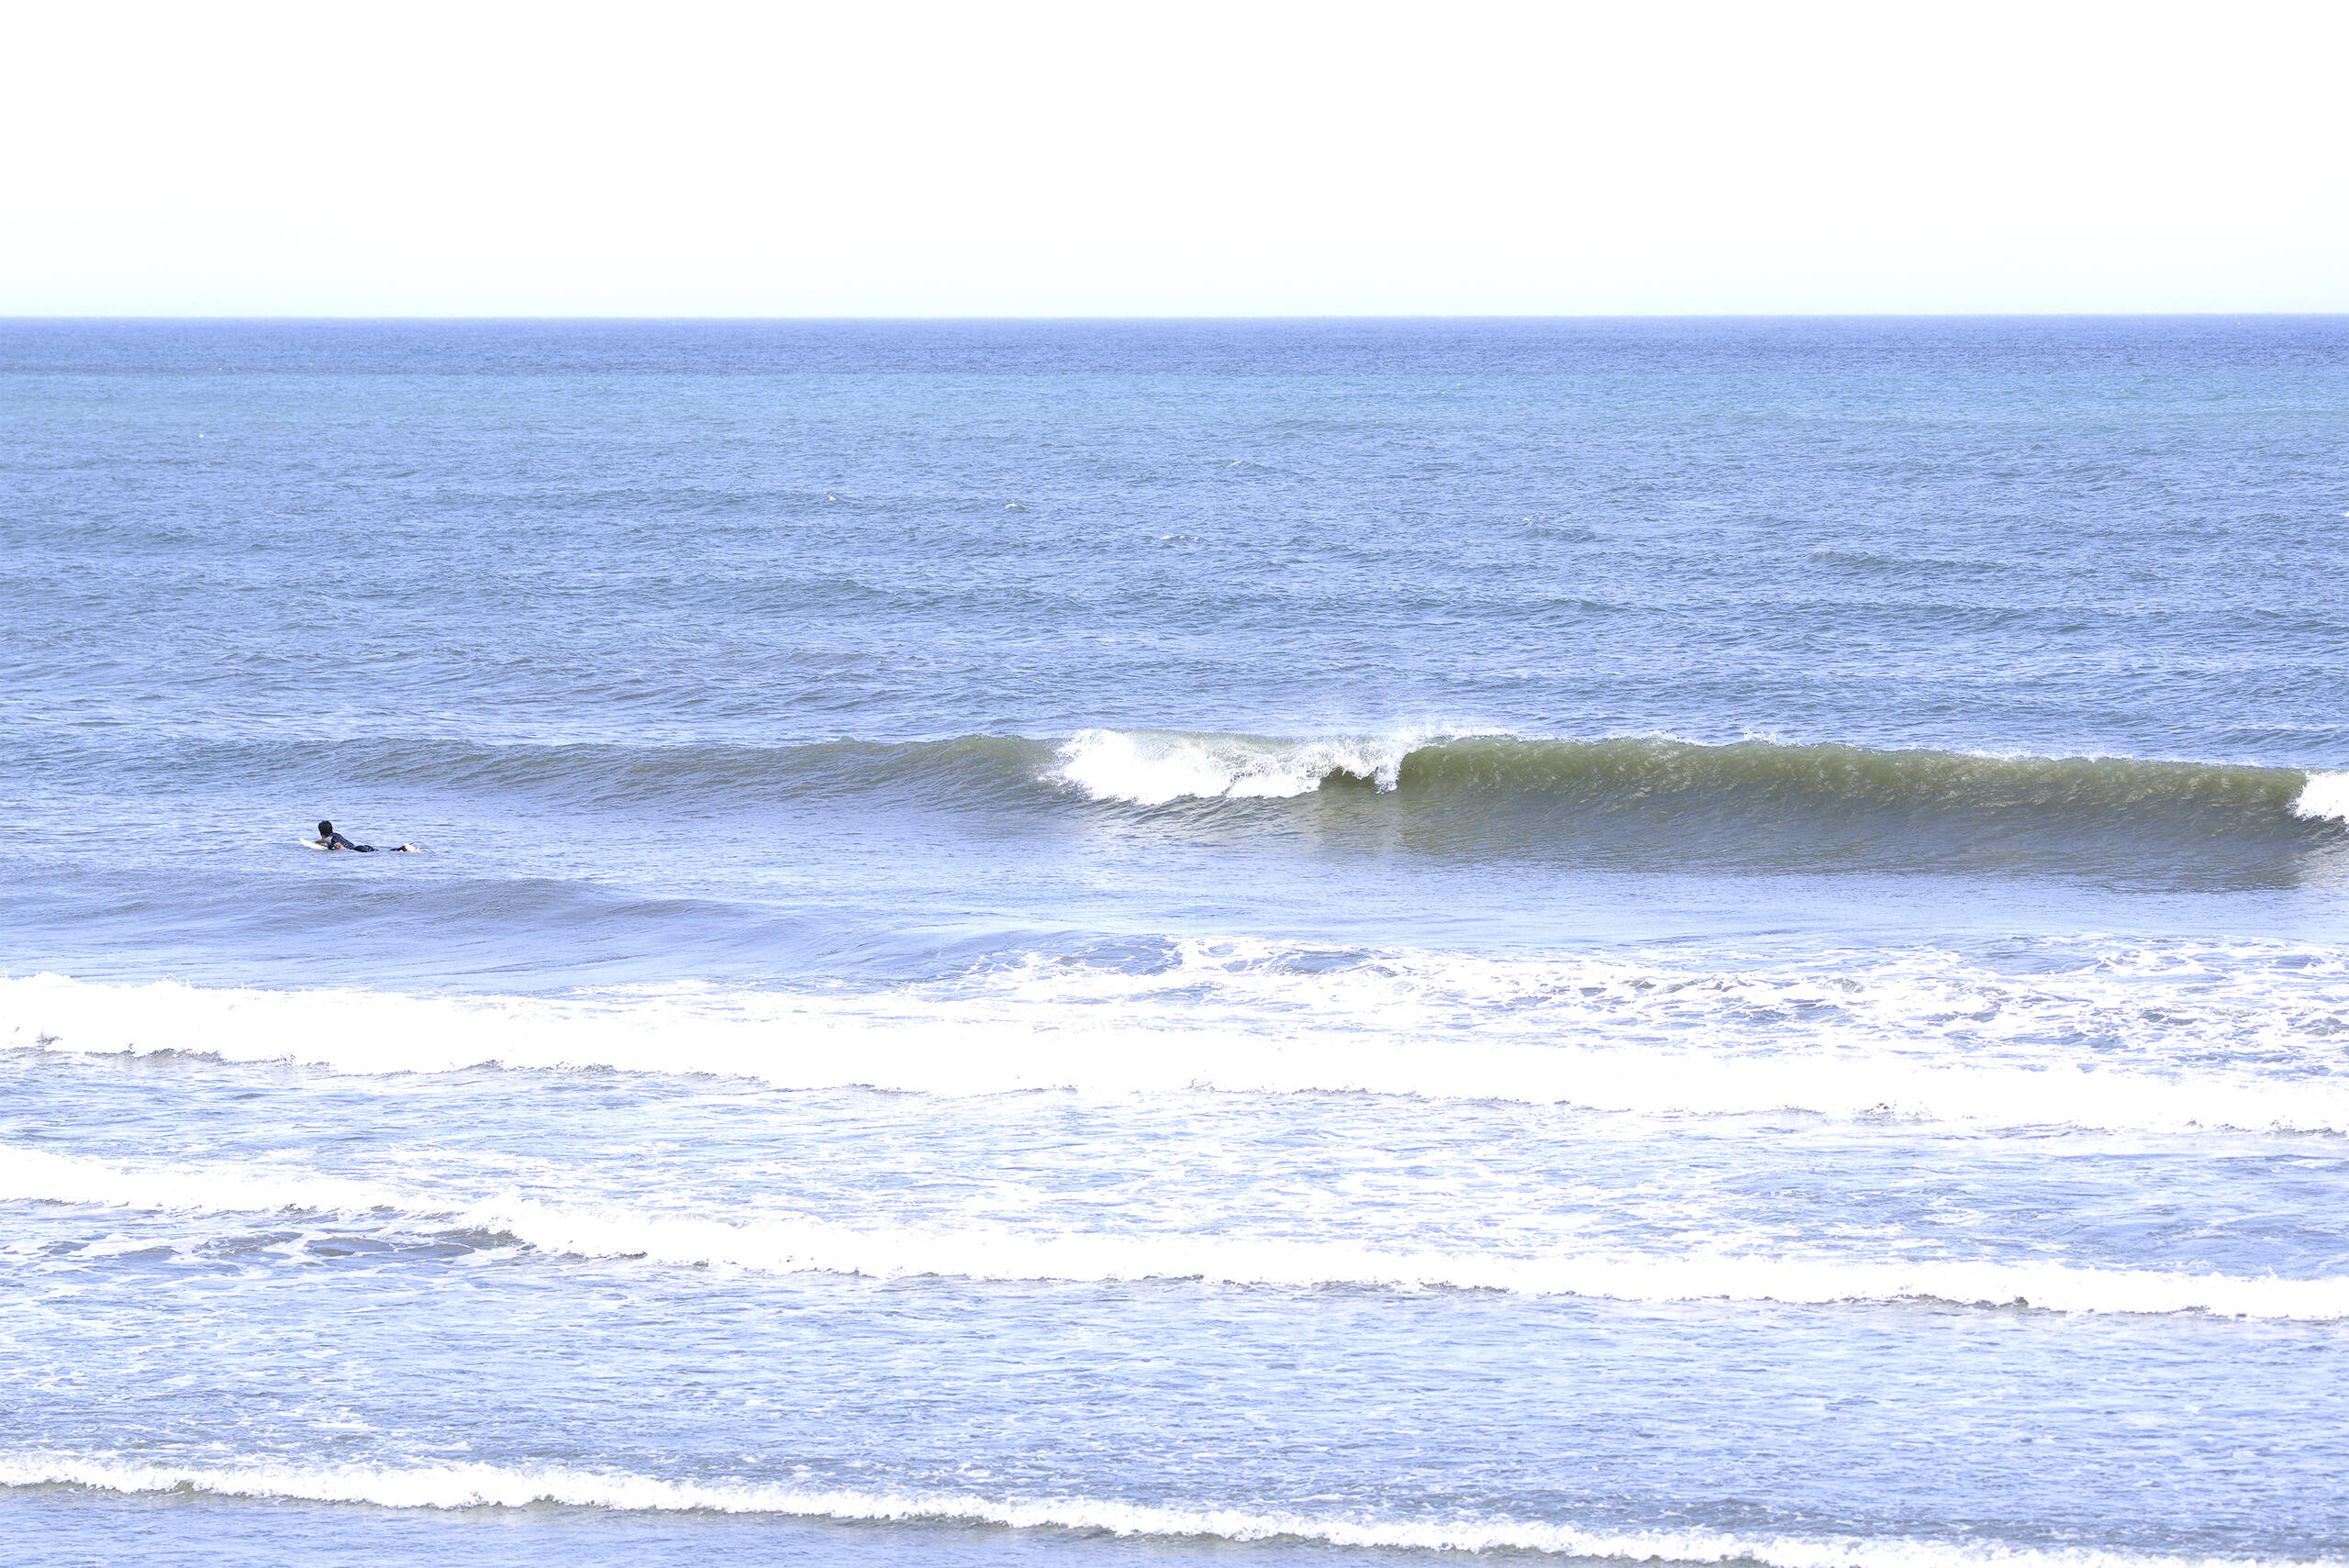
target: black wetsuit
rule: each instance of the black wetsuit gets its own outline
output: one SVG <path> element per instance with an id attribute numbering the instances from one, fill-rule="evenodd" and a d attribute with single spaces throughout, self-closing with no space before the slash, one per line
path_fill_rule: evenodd
<path id="1" fill-rule="evenodd" d="M 338 831 L 331 834 L 326 841 L 324 847 L 328 850 L 346 850 L 360 852 L 376 852 L 374 846 L 353 843 Z"/>

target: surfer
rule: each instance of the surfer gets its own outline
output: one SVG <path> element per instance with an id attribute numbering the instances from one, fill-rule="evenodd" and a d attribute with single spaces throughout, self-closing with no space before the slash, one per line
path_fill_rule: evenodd
<path id="1" fill-rule="evenodd" d="M 375 846 L 352 842 L 335 829 L 331 821 L 322 819 L 317 823 L 317 847 L 328 851 L 342 850 L 359 852 L 378 852 Z M 403 843 L 391 852 L 418 852 L 417 845 Z"/>

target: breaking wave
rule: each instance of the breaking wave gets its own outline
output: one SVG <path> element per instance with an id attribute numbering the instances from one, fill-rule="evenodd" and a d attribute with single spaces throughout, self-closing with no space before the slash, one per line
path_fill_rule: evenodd
<path id="1" fill-rule="evenodd" d="M 1152 808 L 1176 803 L 1393 795 L 1401 803 L 1461 802 L 1484 809 L 1506 801 L 1617 817 L 1708 815 L 1856 817 L 2008 824 L 2042 817 L 2088 823 L 2167 824 L 2185 833 L 2306 834 L 2317 824 L 2349 821 L 2349 772 L 2112 757 L 2010 755 L 1751 740 L 1718 745 L 1654 735 L 1573 740 L 1418 728 L 1369 735 L 1286 738 L 1234 733 L 1087 728 L 1060 739 L 980 735 L 912 741 L 843 740 L 780 746 L 741 744 L 484 743 L 373 737 L 322 741 L 253 740 L 208 743 L 193 752 L 161 747 L 137 763 L 160 780 L 195 766 L 281 785 L 404 784 L 424 775 L 451 795 L 532 796 L 613 809 L 662 803 L 732 806 L 885 795 L 938 806 L 986 810 L 1049 809 L 1066 797 Z M 39 762 L 42 767 L 128 766 L 110 751 L 82 758 L 64 741 Z"/>
<path id="2" fill-rule="evenodd" d="M 1404 762 L 1419 751 L 1420 742 L 1409 737 L 1284 741 L 1236 735 L 1167 734 L 1096 729 L 1082 732 L 1059 747 L 1054 776 L 1095 799 L 1155 806 L 1184 799 L 1284 799 L 1312 793 L 1331 782 L 1366 783 L 1384 792 L 1398 789 Z"/>
<path id="3" fill-rule="evenodd" d="M 409 1509 L 524 1508 L 539 1504 L 623 1511 L 703 1512 L 881 1523 L 980 1523 L 1012 1529 L 1102 1532 L 1112 1536 L 1256 1541 L 1286 1539 L 1348 1548 L 1463 1552 L 1511 1551 L 1564 1557 L 1674 1563 L 1758 1563 L 1772 1568 L 2237 1568 L 2242 1560 L 1907 1538 L 1762 1536 L 1693 1529 L 1672 1530 L 1586 1529 L 1567 1523 L 1467 1518 L 1385 1520 L 1231 1507 L 1174 1507 L 1088 1498 L 1009 1500 L 926 1491 L 835 1490 L 728 1481 L 682 1481 L 555 1466 L 511 1467 L 487 1463 L 320 1466 L 250 1462 L 222 1464 L 147 1463 L 35 1453 L 0 1458 L 0 1487 L 68 1485 L 123 1494 L 184 1492 L 233 1497 L 368 1505 Z"/>
<path id="4" fill-rule="evenodd" d="M 703 1216 L 550 1203 L 512 1193 L 479 1201 L 280 1170 L 173 1166 L 136 1169 L 34 1150 L 0 1149 L 0 1199 L 199 1213 L 392 1215 L 413 1226 L 502 1236 L 545 1253 L 774 1273 L 1054 1283 L 1193 1282 L 1224 1285 L 1476 1290 L 1530 1296 L 1576 1296 L 1637 1303 L 1720 1301 L 1795 1305 L 1920 1302 L 2094 1314 L 2199 1314 L 2310 1322 L 2349 1318 L 2349 1278 L 2255 1278 L 2062 1264 L 1943 1259 L 1904 1261 L 1689 1253 L 1510 1254 L 1378 1249 L 1337 1241 L 1090 1231 L 1032 1232 L 989 1225 L 942 1230 L 896 1225 L 853 1226 L 801 1218 L 723 1220 Z"/>
<path id="5" fill-rule="evenodd" d="M 2294 815 L 2306 819 L 2349 822 L 2349 773 L 2315 773 L 2307 775 L 2307 781 L 2293 805 Z"/>
<path id="6" fill-rule="evenodd" d="M 1053 776 L 1094 798 L 1152 806 L 1185 799 L 1290 797 L 1348 786 L 1419 797 L 1521 798 L 1610 813 L 1802 811 L 1831 817 L 1890 813 L 1905 817 L 2004 819 L 2055 816 L 2091 820 L 2169 821 L 2190 830 L 2290 832 L 2293 823 L 2349 818 L 2349 775 L 2280 768 L 2091 757 L 1991 756 L 1926 750 L 1878 751 L 1842 744 L 1792 745 L 1757 740 L 1718 745 L 1650 736 L 1577 740 L 1486 734 L 1311 740 L 1092 729 L 1060 743 Z"/>

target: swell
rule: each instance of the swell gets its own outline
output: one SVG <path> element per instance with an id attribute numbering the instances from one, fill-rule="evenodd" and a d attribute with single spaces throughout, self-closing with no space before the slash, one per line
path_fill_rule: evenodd
<path id="1" fill-rule="evenodd" d="M 850 1225 L 797 1217 L 729 1221 L 693 1214 L 551 1203 L 511 1193 L 481 1200 L 260 1167 L 128 1167 L 34 1150 L 0 1148 L 0 1199 L 185 1213 L 394 1216 L 410 1228 L 505 1238 L 540 1251 L 587 1259 L 637 1259 L 680 1267 L 715 1266 L 773 1273 L 1083 1284 L 1165 1282 L 1308 1289 L 1334 1287 L 1489 1291 L 1531 1297 L 1583 1297 L 1646 1304 L 1709 1301 L 1806 1305 L 1915 1302 L 2090 1314 L 2201 1314 L 2268 1320 L 2330 1321 L 2349 1318 L 2349 1279 L 2254 1278 L 2057 1263 L 1711 1254 L 1573 1253 L 1542 1255 L 1393 1250 L 1296 1239 L 1014 1229 L 994 1225 L 943 1230 L 892 1224 Z"/>
<path id="2" fill-rule="evenodd" d="M 2110 757 L 2009 755 L 1757 740 L 1716 745 L 1649 735 L 1582 740 L 1418 732 L 1295 739 L 1242 734 L 1095 728 L 1055 739 L 985 735 L 892 742 L 848 740 L 800 744 L 498 743 L 385 737 L 150 745 L 128 756 L 113 747 L 62 740 L 32 761 L 77 772 L 183 777 L 192 771 L 238 778 L 423 786 L 456 794 L 537 795 L 588 806 L 693 803 L 713 806 L 911 790 L 946 804 L 1052 806 L 1071 798 L 1137 806 L 1384 795 L 1405 800 L 1486 804 L 1514 800 L 1600 811 L 1835 816 L 1888 812 L 1915 818 L 2070 817 L 2093 821 L 2172 821 L 2212 831 L 2291 832 L 2349 819 L 2349 771 Z"/>
<path id="3" fill-rule="evenodd" d="M 1673 1530 L 1586 1529 L 1566 1523 L 1498 1518 L 1375 1519 L 1232 1507 L 1165 1506 L 1086 1498 L 1014 1500 L 937 1492 L 826 1489 L 726 1481 L 684 1481 L 552 1465 L 517 1467 L 486 1463 L 328 1466 L 252 1461 L 226 1463 L 138 1463 L 47 1453 L 0 1456 L 0 1487 L 69 1485 L 123 1494 L 191 1492 L 230 1497 L 352 1504 L 410 1509 L 520 1508 L 548 1505 L 619 1511 L 702 1512 L 884 1523 L 979 1523 L 1012 1529 L 1097 1532 L 1122 1538 L 1205 1539 L 1235 1542 L 1291 1540 L 1350 1548 L 1465 1552 L 1501 1551 L 1639 1562 L 1759 1563 L 1773 1568 L 2236 1568 L 2243 1560 L 1893 1537 L 1764 1536 L 1691 1529 Z"/>
<path id="4" fill-rule="evenodd" d="M 94 790 L 112 783 L 149 788 L 171 781 L 214 777 L 242 791 L 260 786 L 303 791 L 417 790 L 450 798 L 525 802 L 622 813 L 644 806 L 723 811 L 806 800 L 899 794 L 945 806 L 999 806 L 1019 797 L 1048 797 L 1052 743 L 991 735 L 895 743 L 850 740 L 790 745 L 733 743 L 495 742 L 447 738 L 376 736 L 333 739 L 284 737 L 229 741 L 201 739 L 135 749 L 67 737 L 25 761 L 58 773 L 61 782 Z"/>
<path id="5" fill-rule="evenodd" d="M 2300 770 L 2114 758 L 1985 756 L 1926 750 L 1878 751 L 1840 744 L 1786 745 L 1756 740 L 1713 747 L 1664 739 L 1627 739 L 1586 742 L 1469 739 L 1409 752 L 1397 769 L 1397 789 L 1419 787 L 1443 794 L 1494 793 L 1620 807 L 1652 800 L 1720 810 L 1780 809 L 1819 815 L 1882 812 L 1914 817 L 2076 817 L 2101 822 L 2146 819 L 2194 824 L 2205 830 L 2279 829 L 2311 819 L 2302 807 L 2312 775 Z M 2313 815 L 2332 817 L 2349 808 L 2349 793 L 2322 787 Z"/>

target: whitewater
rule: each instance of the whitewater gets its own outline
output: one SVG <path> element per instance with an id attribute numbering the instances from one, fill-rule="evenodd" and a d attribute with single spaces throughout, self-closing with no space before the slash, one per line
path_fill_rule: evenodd
<path id="1" fill-rule="evenodd" d="M 2349 1563 L 2349 1440 L 2332 1412 L 2349 1323 L 2349 701 L 2338 440 L 2349 340 L 2333 320 L 1190 324 L 0 323 L 0 1560 L 50 1562 L 980 1564 L 1596 1560 L 1831 1568 L 2121 1568 Z M 319 819 L 419 856 L 319 855 L 296 845 Z"/>

